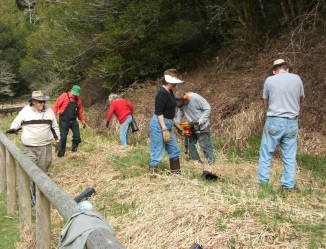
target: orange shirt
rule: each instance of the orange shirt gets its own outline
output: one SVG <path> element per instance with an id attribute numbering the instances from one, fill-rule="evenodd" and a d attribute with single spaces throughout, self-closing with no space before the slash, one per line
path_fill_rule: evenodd
<path id="1" fill-rule="evenodd" d="M 65 110 L 68 104 L 68 96 L 69 94 L 69 98 L 70 102 L 77 102 L 77 103 L 79 107 L 78 119 L 80 120 L 84 120 L 84 118 L 82 112 L 82 105 L 81 100 L 79 96 L 73 96 L 71 92 L 72 91 L 69 91 L 67 96 L 67 92 L 61 94 L 59 97 L 53 105 L 52 109 L 55 115 L 57 115 L 58 111 L 61 115 Z"/>

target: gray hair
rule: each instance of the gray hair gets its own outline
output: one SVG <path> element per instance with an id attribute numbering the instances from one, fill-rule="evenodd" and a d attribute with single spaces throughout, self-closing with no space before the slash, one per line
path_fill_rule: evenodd
<path id="1" fill-rule="evenodd" d="M 118 99 L 122 99 L 121 98 L 119 95 L 112 93 L 111 93 L 108 98 L 109 102 L 111 102 Z"/>

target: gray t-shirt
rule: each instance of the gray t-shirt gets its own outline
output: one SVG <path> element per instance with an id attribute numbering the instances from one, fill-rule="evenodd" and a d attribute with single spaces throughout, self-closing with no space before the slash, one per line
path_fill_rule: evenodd
<path id="1" fill-rule="evenodd" d="M 267 112 L 267 116 L 284 117 L 293 118 L 299 115 L 300 107 L 300 97 L 304 98 L 304 91 L 302 81 L 298 75 L 281 71 L 281 72 L 267 78 L 264 84 L 263 95 L 263 99 L 268 99 L 269 103 Z"/>
<path id="2" fill-rule="evenodd" d="M 180 122 L 185 114 L 189 122 L 198 122 L 200 119 L 204 124 L 200 126 L 201 130 L 205 129 L 209 124 L 209 117 L 211 109 L 210 105 L 209 104 L 203 97 L 198 94 L 194 93 L 190 93 L 190 100 L 189 104 L 183 107 L 178 109 L 177 117 L 177 121 Z"/>

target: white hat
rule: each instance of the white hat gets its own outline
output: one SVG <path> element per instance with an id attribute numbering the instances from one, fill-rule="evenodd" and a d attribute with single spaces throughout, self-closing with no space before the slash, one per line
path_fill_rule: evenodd
<path id="1" fill-rule="evenodd" d="M 175 77 L 171 76 L 167 74 L 163 76 L 165 77 L 164 78 L 167 83 L 176 84 L 183 83 L 185 82 Z"/>
<path id="2" fill-rule="evenodd" d="M 45 96 L 43 92 L 41 91 L 34 91 L 32 92 L 32 96 L 29 100 L 30 103 L 33 100 L 44 101 L 46 101 L 51 98 L 49 96 Z"/>
<path id="3" fill-rule="evenodd" d="M 289 69 L 289 70 L 291 73 L 293 69 L 290 63 L 287 62 L 283 59 L 278 59 L 274 61 L 273 65 L 269 68 L 269 72 L 273 75 L 273 71 L 275 67 L 282 65 L 286 65 Z"/>

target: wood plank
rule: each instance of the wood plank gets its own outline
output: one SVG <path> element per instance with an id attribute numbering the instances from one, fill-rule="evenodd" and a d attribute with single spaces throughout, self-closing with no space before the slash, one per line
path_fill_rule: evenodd
<path id="1" fill-rule="evenodd" d="M 12 156 L 8 150 L 7 149 L 6 158 L 6 163 L 7 183 L 7 212 L 8 214 L 12 214 L 17 210 L 16 203 L 16 174 L 15 176 L 16 170 L 16 162 L 13 156 Z"/>

